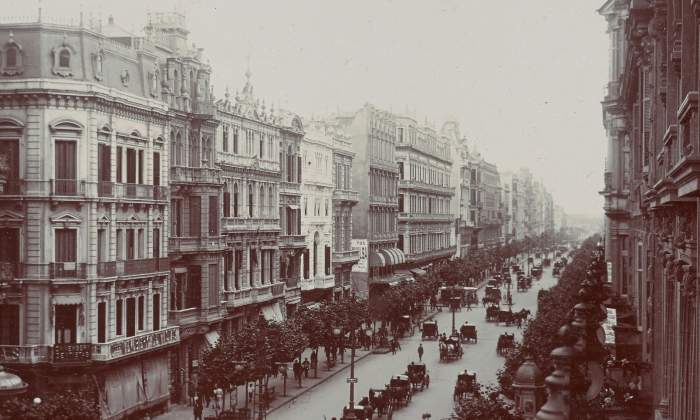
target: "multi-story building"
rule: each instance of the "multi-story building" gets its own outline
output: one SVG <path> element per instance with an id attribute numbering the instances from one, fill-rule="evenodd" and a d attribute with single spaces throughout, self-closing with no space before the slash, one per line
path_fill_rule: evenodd
<path id="1" fill-rule="evenodd" d="M 335 281 L 332 263 L 333 224 L 334 218 L 332 199 L 335 186 L 333 182 L 334 167 L 333 162 L 333 138 L 327 133 L 323 124 L 311 122 L 301 143 L 302 162 L 304 166 L 304 174 L 302 180 L 302 210 L 301 221 L 302 233 L 306 240 L 306 248 L 303 255 L 302 267 L 301 292 L 302 303 L 315 302 L 323 300 L 332 300 Z"/>
<path id="2" fill-rule="evenodd" d="M 97 382 L 105 416 L 115 418 L 165 402 L 169 399 L 169 349 L 180 342 L 180 328 L 169 324 L 169 236 L 168 185 L 171 180 L 167 167 L 174 114 L 165 86 L 172 83 L 172 71 L 162 56 L 181 54 L 163 49 L 155 39 L 137 39 L 126 43 L 114 34 L 113 20 L 107 28 L 62 25 L 39 21 L 0 25 L 7 38 L 2 47 L 0 134 L 0 153 L 3 163 L 0 199 L 1 238 L 0 258 L 3 262 L 0 301 L 0 363 L 17 371 L 36 391 Z"/>
<path id="3" fill-rule="evenodd" d="M 453 230 L 454 242 L 456 246 L 455 256 L 462 257 L 468 255 L 472 243 L 476 244 L 478 239 L 478 227 L 475 214 L 477 210 L 476 201 L 476 194 L 473 203 L 470 198 L 472 186 L 470 153 L 467 139 L 460 135 L 459 124 L 454 121 L 448 121 L 442 126 L 441 134 L 449 143 L 453 163 L 450 177 L 455 185 L 455 196 L 451 203 L 451 213 L 457 217 Z"/>
<path id="4" fill-rule="evenodd" d="M 567 219 L 566 214 L 564 210 L 561 206 L 555 205 L 554 208 L 553 218 L 554 228 L 554 232 L 558 233 L 567 228 Z"/>
<path id="5" fill-rule="evenodd" d="M 302 259 L 306 244 L 301 228 L 301 182 L 303 165 L 301 151 L 301 144 L 304 134 L 302 122 L 300 118 L 291 112 L 281 111 L 279 116 L 281 142 L 280 147 L 280 163 L 281 179 L 279 188 L 280 234 L 279 238 L 280 260 L 280 279 L 286 283 L 285 292 L 286 315 L 291 317 L 301 301 L 301 289 Z M 274 108 L 270 112 L 274 114 Z"/>
<path id="6" fill-rule="evenodd" d="M 324 128 L 327 134 L 333 137 L 333 162 L 334 166 L 333 175 L 334 188 L 333 193 L 333 236 L 332 261 L 335 278 L 334 298 L 336 301 L 349 296 L 352 291 L 352 282 L 351 278 L 352 268 L 360 259 L 360 251 L 352 248 L 352 215 L 353 207 L 358 203 L 359 195 L 353 188 L 352 171 L 353 160 L 355 156 L 350 138 L 336 125 L 325 124 Z"/>
<path id="7" fill-rule="evenodd" d="M 452 241 L 454 224 L 454 217 L 451 212 L 451 203 L 455 190 L 450 186 L 452 162 L 450 155 L 450 145 L 448 139 L 440 135 L 428 125 L 420 125 L 409 116 L 396 117 L 396 158 L 399 176 L 398 219 L 398 247 L 406 256 L 407 263 L 413 268 L 418 268 L 439 260 L 452 257 L 456 250 Z"/>
<path id="8" fill-rule="evenodd" d="M 651 364 L 651 372 L 641 374 L 643 391 L 652 403 L 655 419 L 697 419 L 700 415 L 700 361 L 697 356 L 700 342 L 698 314 L 697 271 L 698 260 L 697 229 L 700 178 L 697 167 L 700 144 L 698 137 L 698 47 L 697 26 L 700 21 L 700 4 L 696 1 L 667 1 L 641 2 L 625 0 L 609 0 L 597 11 L 607 20 L 610 39 L 609 81 L 603 102 L 603 121 L 608 140 L 608 150 L 604 174 L 605 248 L 609 281 L 614 294 L 627 304 L 619 308 L 616 346 L 619 357 Z"/>
<path id="9" fill-rule="evenodd" d="M 528 168 L 520 168 L 518 175 L 519 186 L 522 196 L 522 202 L 523 212 L 522 217 L 523 237 L 533 237 L 537 236 L 537 203 L 534 182 L 532 174 Z"/>
<path id="10" fill-rule="evenodd" d="M 280 173 L 282 115 L 273 109 L 268 109 L 254 96 L 250 70 L 247 70 L 245 87 L 232 100 L 227 93 L 225 100 L 217 102 L 217 116 L 221 141 L 217 142 L 217 163 L 222 171 L 222 230 L 226 247 L 223 254 L 224 271 L 221 300 L 225 307 L 218 330 L 225 334 L 237 330 L 245 323 L 262 315 L 269 320 L 282 321 L 286 307 L 284 299 L 284 285 L 281 281 L 280 271 L 281 251 L 278 246 L 282 214 L 280 207 Z M 304 133 L 299 118 L 291 120 L 289 129 Z M 299 218 L 291 216 L 284 221 L 286 227 L 299 222 Z"/>
<path id="11" fill-rule="evenodd" d="M 508 243 L 514 239 L 514 227 L 513 220 L 514 216 L 513 211 L 513 195 L 512 197 L 513 176 L 513 172 L 504 172 L 500 174 L 501 186 L 501 199 L 502 209 L 503 225 L 502 232 L 504 244 Z"/>
<path id="12" fill-rule="evenodd" d="M 501 199 L 501 193 L 500 176 L 496 166 L 480 157 L 475 161 L 473 166 L 477 169 L 477 203 L 479 219 L 479 247 L 492 247 L 503 243 L 502 229 L 503 223 L 503 209 Z"/>
<path id="13" fill-rule="evenodd" d="M 356 292 L 361 295 L 368 293 L 368 283 L 394 276 L 394 269 L 405 262 L 405 254 L 397 248 L 398 234 L 397 218 L 398 210 L 398 168 L 395 157 L 396 135 L 396 125 L 393 115 L 366 103 L 358 112 L 334 116 L 334 120 L 350 137 L 356 155 L 352 167 L 352 176 L 356 182 L 353 184 L 359 195 L 359 200 L 352 213 L 353 240 L 352 246 L 360 252 L 360 261 L 353 267 L 352 278 Z"/>

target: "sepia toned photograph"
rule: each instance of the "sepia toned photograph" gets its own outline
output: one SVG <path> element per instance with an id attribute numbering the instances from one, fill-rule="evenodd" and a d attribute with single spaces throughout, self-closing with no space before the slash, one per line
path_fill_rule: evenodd
<path id="1" fill-rule="evenodd" d="M 700 420 L 700 320 L 698 282 L 700 191 L 700 0 L 257 0 L 0 0 L 0 420 Z"/>

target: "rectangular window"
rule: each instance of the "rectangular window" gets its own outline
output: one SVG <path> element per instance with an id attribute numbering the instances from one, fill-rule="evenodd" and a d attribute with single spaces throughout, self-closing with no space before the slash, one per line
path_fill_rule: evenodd
<path id="1" fill-rule="evenodd" d="M 123 243 L 124 245 L 123 230 L 121 229 L 117 229 L 116 232 L 116 259 L 119 260 L 123 260 L 124 258 L 123 247 L 124 249 Z"/>
<path id="2" fill-rule="evenodd" d="M 195 237 L 201 236 L 201 196 L 190 196 L 189 204 L 190 226 L 190 236 Z"/>
<path id="3" fill-rule="evenodd" d="M 99 302 L 97 309 L 97 343 L 106 343 L 106 302 Z"/>
<path id="4" fill-rule="evenodd" d="M 219 273 L 218 264 L 209 264 L 209 306 L 215 306 L 219 304 L 219 282 L 218 277 Z"/>
<path id="5" fill-rule="evenodd" d="M 98 146 L 98 178 L 100 182 L 111 182 L 111 157 L 110 146 L 105 144 L 99 143 Z"/>
<path id="6" fill-rule="evenodd" d="M 304 252 L 303 257 L 303 267 L 304 265 L 303 273 L 304 279 L 308 279 L 309 277 L 309 263 L 310 265 L 309 251 L 307 248 Z"/>
<path id="7" fill-rule="evenodd" d="M 230 217 L 230 193 L 226 190 L 223 194 L 223 202 L 222 206 L 223 210 L 223 217 Z"/>
<path id="8" fill-rule="evenodd" d="M 403 194 L 399 194 L 398 199 L 398 210 L 400 213 L 404 212 L 404 196 Z"/>
<path id="9" fill-rule="evenodd" d="M 160 294 L 154 294 L 152 298 L 153 300 L 153 325 L 152 330 L 156 331 L 160 329 Z"/>
<path id="10" fill-rule="evenodd" d="M 325 256 L 324 260 L 325 268 L 325 273 L 326 275 L 330 275 L 331 269 L 331 249 L 330 247 L 326 245 L 325 248 Z"/>
<path id="11" fill-rule="evenodd" d="M 126 183 L 136 184 L 136 150 L 129 148 L 126 151 L 127 158 L 126 167 L 127 172 Z"/>
<path id="12" fill-rule="evenodd" d="M 56 150 L 55 155 L 55 192 L 58 194 L 77 194 L 77 169 L 76 142 L 72 141 L 55 141 Z"/>
<path id="13" fill-rule="evenodd" d="M 143 150 L 139 150 L 138 153 L 138 184 L 144 184 L 143 176 L 144 160 L 144 154 Z"/>
<path id="14" fill-rule="evenodd" d="M 77 305 L 54 305 L 55 337 L 55 344 L 72 344 L 76 343 L 77 321 Z"/>
<path id="15" fill-rule="evenodd" d="M 218 209 L 218 196 L 209 196 L 209 236 L 214 236 L 218 235 L 218 226 L 219 222 Z"/>
<path id="16" fill-rule="evenodd" d="M 137 312 L 138 310 L 137 316 L 138 314 L 137 323 L 137 327 L 139 331 L 143 331 L 144 329 L 145 307 L 145 296 L 142 295 L 138 297 L 138 303 Z"/>
<path id="17" fill-rule="evenodd" d="M 122 173 L 123 167 L 122 169 L 123 164 L 122 162 L 123 156 L 122 147 L 117 145 L 116 150 L 116 182 L 118 183 L 122 183 L 123 181 Z"/>
<path id="18" fill-rule="evenodd" d="M 131 337 L 135 335 L 136 329 L 136 303 L 135 298 L 131 297 L 126 299 L 126 333 L 127 337 Z"/>
<path id="19" fill-rule="evenodd" d="M 201 304 L 201 266 L 189 266 L 187 282 L 183 291 L 185 294 L 185 308 L 198 308 Z"/>
<path id="20" fill-rule="evenodd" d="M 98 262 L 102 262 L 106 260 L 108 253 L 106 248 L 107 244 L 106 236 L 107 232 L 106 229 L 98 229 L 97 234 L 97 256 Z"/>
<path id="21" fill-rule="evenodd" d="M 171 217 L 172 221 L 171 228 L 171 235 L 178 237 L 182 236 L 181 228 L 182 224 L 182 200 L 171 200 L 171 208 L 172 212 Z"/>
<path id="22" fill-rule="evenodd" d="M 233 254 L 228 252 L 224 253 L 224 279 L 223 290 L 226 291 L 230 290 L 230 280 L 229 276 L 230 276 L 232 270 L 233 258 Z"/>
<path id="23" fill-rule="evenodd" d="M 55 262 L 77 262 L 77 230 L 73 229 L 55 229 Z"/>
<path id="24" fill-rule="evenodd" d="M 160 252 L 160 246 L 161 242 L 160 229 L 158 228 L 154 228 L 153 231 L 153 258 L 159 258 L 161 257 Z"/>
<path id="25" fill-rule="evenodd" d="M 242 250 L 235 250 L 234 254 L 235 258 L 234 264 L 234 286 L 237 291 L 241 288 L 241 279 L 240 275 L 243 258 L 243 254 Z"/>
<path id="26" fill-rule="evenodd" d="M 273 265 L 274 257 L 274 251 L 270 250 L 268 254 L 268 261 L 269 279 L 270 283 L 274 283 L 274 276 L 273 278 L 274 270 L 274 263 Z"/>
<path id="27" fill-rule="evenodd" d="M 127 249 L 127 260 L 131 260 L 135 259 L 136 255 L 136 246 L 135 229 L 127 229 L 126 232 L 127 237 L 126 241 Z"/>
<path id="28" fill-rule="evenodd" d="M 117 299 L 115 303 L 115 315 L 116 335 L 119 336 L 123 334 L 122 328 L 123 326 L 123 303 L 122 299 Z"/>
<path id="29" fill-rule="evenodd" d="M 402 162 L 398 162 L 399 179 L 403 180 L 404 178 L 404 163 Z"/>
<path id="30" fill-rule="evenodd" d="M 0 304 L 0 345 L 19 345 L 20 333 L 19 329 L 20 324 L 19 315 L 19 305 Z"/>
<path id="31" fill-rule="evenodd" d="M 239 132 L 238 128 L 234 128 L 233 133 L 233 152 L 234 154 L 238 154 L 239 152 Z"/>
<path id="32" fill-rule="evenodd" d="M 228 129 L 227 127 L 223 127 L 222 138 L 222 148 L 223 152 L 228 152 Z"/>
<path id="33" fill-rule="evenodd" d="M 161 181 L 160 172 L 160 155 L 158 152 L 154 152 L 153 155 L 153 185 L 156 186 L 160 186 Z"/>

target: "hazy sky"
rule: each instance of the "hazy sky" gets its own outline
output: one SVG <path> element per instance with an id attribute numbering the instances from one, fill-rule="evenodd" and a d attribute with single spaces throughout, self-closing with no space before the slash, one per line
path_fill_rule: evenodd
<path id="1" fill-rule="evenodd" d="M 605 20 L 595 12 L 604 0 L 423 1 L 393 0 L 168 1 L 162 0 L 43 0 L 44 15 L 77 18 L 82 5 L 85 16 L 114 16 L 119 25 L 138 31 L 144 26 L 146 11 L 185 11 L 191 41 L 203 48 L 213 67 L 215 96 L 222 97 L 226 86 L 233 92 L 243 86 L 248 54 L 256 93 L 269 104 L 274 103 L 305 116 L 359 108 L 365 101 L 395 112 L 409 111 L 422 121 L 426 117 L 439 128 L 448 117 L 459 120 L 462 131 L 487 158 L 503 170 L 529 166 L 568 212 L 601 214 L 602 202 L 596 191 L 602 189 L 605 140 L 600 102 L 607 79 L 608 45 Z M 37 0 L 22 2 L 0 0 L 17 15 L 36 15 Z"/>

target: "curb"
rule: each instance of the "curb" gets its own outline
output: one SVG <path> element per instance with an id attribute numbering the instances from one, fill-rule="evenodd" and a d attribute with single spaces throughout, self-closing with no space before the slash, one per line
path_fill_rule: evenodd
<path id="1" fill-rule="evenodd" d="M 351 363 L 345 363 L 340 369 L 333 371 L 326 377 L 322 378 L 317 382 L 306 388 L 301 392 L 295 396 L 289 399 L 278 405 L 267 410 L 266 414 L 268 415 L 273 412 L 280 408 L 284 407 L 286 404 L 291 403 L 306 393 L 310 391 L 316 387 L 322 384 L 339 373 L 349 368 Z M 356 363 L 373 354 L 371 351 L 363 355 L 355 358 L 355 363 Z"/>

